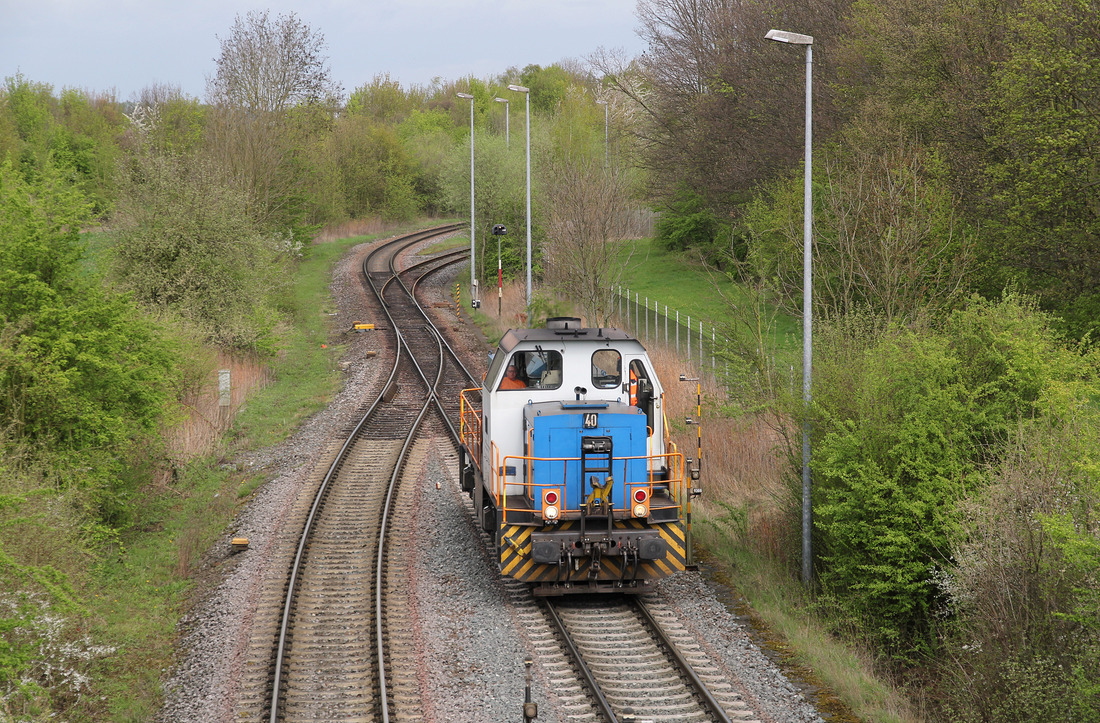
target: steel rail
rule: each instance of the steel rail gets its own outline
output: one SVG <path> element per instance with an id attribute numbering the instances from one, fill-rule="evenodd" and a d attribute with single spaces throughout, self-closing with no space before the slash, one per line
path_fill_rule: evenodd
<path id="1" fill-rule="evenodd" d="M 548 612 L 549 616 L 559 632 L 574 662 L 585 681 L 591 694 L 594 698 L 598 707 L 608 723 L 618 723 L 618 719 L 613 710 L 610 703 L 603 694 L 601 687 L 588 666 L 584 661 L 583 656 L 549 598 L 545 598 L 539 601 Z"/>
<path id="2" fill-rule="evenodd" d="M 304 560 L 306 548 L 318 514 L 331 484 L 346 460 L 349 451 L 394 384 L 399 370 L 403 348 L 423 378 L 423 373 L 398 330 L 392 325 L 393 321 L 387 309 L 385 300 L 371 282 L 371 286 L 391 321 L 395 339 L 394 364 L 382 390 L 348 436 L 326 473 L 316 493 L 300 537 L 289 575 L 275 653 L 274 674 L 271 692 L 270 722 L 277 723 L 282 680 L 282 670 L 286 652 L 288 633 L 296 588 Z M 436 235 L 441 235 L 455 229 L 459 225 L 450 225 L 409 234 L 384 244 L 370 253 L 364 264 L 364 274 L 370 282 L 369 264 L 371 259 L 383 249 L 403 243 L 405 247 Z M 407 449 L 435 395 L 431 393 L 413 425 L 396 467 L 391 484 L 398 477 Z M 380 533 L 379 551 L 381 557 L 384 528 Z M 383 516 L 383 525 L 388 513 L 389 494 Z M 381 672 L 382 661 L 380 657 L 379 664 Z"/>
<path id="3" fill-rule="evenodd" d="M 381 392 L 347 438 L 325 475 L 315 497 L 301 534 L 291 569 L 282 616 L 276 650 L 275 673 L 272 689 L 270 723 L 278 723 L 278 702 L 281 684 L 282 668 L 296 585 L 304 558 L 305 551 L 316 517 L 330 485 L 345 461 L 349 450 L 356 441 L 365 425 L 372 417 L 396 379 L 401 355 L 399 348 L 394 357 L 394 364 L 389 377 Z"/>
<path id="4" fill-rule="evenodd" d="M 402 449 L 389 485 L 383 507 L 376 568 L 375 593 L 375 629 L 379 693 L 382 719 L 383 723 L 389 723 L 388 696 L 385 668 L 385 635 L 382 605 L 384 588 L 385 542 L 386 526 L 395 489 L 414 437 L 430 407 L 434 404 L 453 435 L 457 437 L 438 398 L 437 390 L 443 375 L 445 360 L 444 348 L 458 359 L 417 301 L 413 292 L 404 283 L 400 277 L 403 272 L 396 269 L 396 259 L 401 250 L 421 240 L 417 239 L 410 241 L 391 253 L 389 260 L 390 278 L 379 288 L 370 274 L 369 265 L 380 248 L 367 257 L 363 264 L 364 275 L 378 299 L 395 335 L 400 341 L 399 348 L 403 346 L 410 361 L 427 388 L 427 398 Z M 429 382 L 426 374 L 411 350 L 390 310 L 390 305 L 384 298 L 385 289 L 395 280 L 408 297 L 419 313 L 423 316 L 436 343 L 439 354 L 435 382 Z M 459 254 L 450 254 L 446 265 L 453 263 L 459 258 Z"/>
<path id="5" fill-rule="evenodd" d="M 675 660 L 681 671 L 689 680 L 706 705 L 710 712 L 719 723 L 733 723 L 722 706 L 704 682 L 695 671 L 693 667 L 682 654 L 653 616 L 649 609 L 641 600 L 635 599 L 634 604 L 638 608 L 649 625 L 651 630 L 655 632 L 659 643 L 663 646 L 668 654 Z"/>
<path id="6" fill-rule="evenodd" d="M 375 592 L 375 626 L 378 678 L 382 723 L 389 723 L 388 700 L 385 667 L 385 639 L 384 622 L 382 613 L 385 582 L 384 570 L 387 551 L 385 547 L 387 527 L 392 501 L 408 455 L 421 424 L 432 404 L 433 394 L 429 394 L 403 445 L 388 486 L 382 512 L 376 563 Z"/>

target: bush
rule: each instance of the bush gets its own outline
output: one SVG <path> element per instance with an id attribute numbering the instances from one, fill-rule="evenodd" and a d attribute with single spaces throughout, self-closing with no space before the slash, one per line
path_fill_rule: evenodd
<path id="1" fill-rule="evenodd" d="M 731 253 L 728 247 L 731 231 L 728 223 L 724 223 L 707 205 L 701 195 L 685 187 L 680 187 L 662 212 L 654 227 L 657 240 L 668 249 L 676 251 L 698 250 L 711 264 L 723 259 L 729 259 Z"/>
<path id="2" fill-rule="evenodd" d="M 929 573 L 949 547 L 954 505 L 981 477 L 973 461 L 973 439 L 979 419 L 945 340 L 897 329 L 870 344 L 861 358 L 847 371 L 846 399 L 821 398 L 819 403 L 826 418 L 815 446 L 813 467 L 817 529 L 820 533 L 820 581 L 866 629 L 865 633 L 886 653 L 906 661 L 928 648 L 937 595 Z"/>
<path id="3" fill-rule="evenodd" d="M 945 611 L 949 590 L 936 582 L 937 570 L 951 569 L 961 539 L 981 548 L 1000 538 L 990 529 L 965 524 L 964 499 L 981 497 L 1023 430 L 1056 429 L 1094 407 L 1100 393 L 1094 358 L 1066 346 L 1032 302 L 1010 295 L 996 304 L 977 299 L 940 322 L 909 327 L 883 326 L 872 317 L 855 316 L 821 326 L 815 370 L 814 476 L 816 517 L 821 585 L 887 654 L 906 663 L 934 649 L 937 615 Z M 1056 593 L 1055 577 L 1038 573 L 1036 596 Z M 1090 566 L 1082 552 L 1076 577 L 1064 577 L 1061 586 L 1079 584 Z M 1019 554 L 1017 564 L 1043 570 L 1048 563 L 1036 556 Z M 1073 606 L 1060 605 L 1044 609 L 1042 619 L 1074 612 Z M 1066 544 L 1081 537 L 1082 513 L 1077 511 Z M 1030 517 L 1025 525 L 1032 530 L 1055 522 Z M 991 611 L 984 611 L 976 619 L 1001 619 Z M 1032 594 L 1010 584 L 1013 596 Z M 1028 634 L 1037 633 L 1035 620 L 1029 616 Z M 1092 459 L 1082 446 L 1078 459 Z M 1095 439 L 1096 426 L 1082 438 Z"/>
<path id="4" fill-rule="evenodd" d="M 115 252 L 115 274 L 120 284 L 142 304 L 160 312 L 168 310 L 203 331 L 208 340 L 224 348 L 260 353 L 273 346 L 270 336 L 279 318 L 274 305 L 278 290 L 286 285 L 286 274 L 282 263 L 296 248 L 281 235 L 260 230 L 249 217 L 246 197 L 213 163 L 146 151 L 135 155 L 129 168 L 124 198 L 120 200 L 121 220 Z"/>

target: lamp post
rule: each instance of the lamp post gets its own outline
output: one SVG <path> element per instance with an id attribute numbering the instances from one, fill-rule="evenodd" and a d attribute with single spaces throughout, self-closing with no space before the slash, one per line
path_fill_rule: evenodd
<path id="1" fill-rule="evenodd" d="M 471 248 L 470 290 L 472 303 L 476 306 L 476 301 L 472 298 L 476 295 L 475 282 L 475 211 L 474 178 L 474 96 L 466 93 L 457 93 L 457 97 L 470 100 L 470 131 L 471 135 L 470 148 L 470 167 L 471 171 L 470 194 L 470 226 Z"/>
<path id="2" fill-rule="evenodd" d="M 526 307 L 529 312 L 532 299 L 532 253 L 531 230 L 531 188 L 530 123 L 530 92 L 529 88 L 517 85 L 508 85 L 508 90 L 524 93 L 526 101 L 525 112 L 526 136 L 526 263 L 527 267 L 526 274 Z"/>
<path id="3" fill-rule="evenodd" d="M 605 160 L 604 167 L 606 172 L 608 165 L 608 100 L 597 100 L 596 103 L 604 106 L 605 116 Z"/>
<path id="4" fill-rule="evenodd" d="M 810 468 L 811 454 L 809 413 L 811 400 L 812 340 L 812 204 L 811 189 L 812 167 L 812 36 L 772 29 L 766 35 L 766 40 L 806 46 L 805 135 L 804 203 L 804 289 L 803 392 L 805 417 L 803 425 L 803 464 L 802 469 L 803 491 L 803 503 L 802 576 L 804 585 L 809 586 L 812 581 L 812 513 Z"/>
<path id="5" fill-rule="evenodd" d="M 498 97 L 494 98 L 494 102 L 504 103 L 506 107 L 506 148 L 510 148 L 509 129 L 510 107 L 510 100 L 503 98 Z"/>

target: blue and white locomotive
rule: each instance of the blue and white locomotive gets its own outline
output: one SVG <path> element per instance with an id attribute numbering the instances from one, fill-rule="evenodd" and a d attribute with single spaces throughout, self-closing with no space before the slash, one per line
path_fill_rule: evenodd
<path id="1" fill-rule="evenodd" d="M 615 328 L 580 328 L 579 318 L 550 319 L 545 329 L 510 330 L 504 335 L 487 371 L 482 388 L 461 392 L 462 485 L 471 494 L 482 528 L 493 535 L 501 572 L 534 585 L 535 594 L 554 595 L 578 592 L 644 592 L 653 581 L 684 569 L 690 559 L 690 492 L 685 479 L 684 457 L 667 437 L 663 390 L 640 341 Z"/>

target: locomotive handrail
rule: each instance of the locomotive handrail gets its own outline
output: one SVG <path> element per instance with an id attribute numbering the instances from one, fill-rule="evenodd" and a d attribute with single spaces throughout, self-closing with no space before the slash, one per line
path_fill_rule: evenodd
<path id="1" fill-rule="evenodd" d="M 467 393 L 474 392 L 481 392 L 480 388 L 463 389 L 460 395 L 460 413 L 459 417 L 460 427 L 459 435 L 461 443 L 469 450 L 471 461 L 480 473 L 482 461 L 481 456 L 483 436 L 483 422 L 481 410 L 467 397 Z"/>
<path id="2" fill-rule="evenodd" d="M 493 449 L 494 464 L 491 473 L 492 489 L 498 507 L 501 511 L 530 512 L 531 508 L 507 506 L 507 487 L 519 486 L 523 488 L 522 494 L 536 500 L 534 490 L 561 487 L 563 497 L 568 493 L 567 482 L 570 463 L 581 464 L 581 457 L 540 457 L 520 455 L 511 455 L 500 457 L 495 443 Z M 625 470 L 627 461 L 642 460 L 648 462 L 645 482 L 623 480 L 624 489 L 629 491 L 625 498 L 628 502 L 624 507 L 611 509 L 622 512 L 630 512 L 629 492 L 641 488 L 647 488 L 651 500 L 653 488 L 667 485 L 670 495 L 676 503 L 675 507 L 682 508 L 684 504 L 684 465 L 682 453 L 674 451 L 662 454 L 613 457 L 613 464 L 622 463 Z M 551 481 L 532 481 L 533 462 L 563 462 L 562 479 Z M 656 479 L 653 462 L 662 460 L 667 461 L 668 478 Z M 522 466 L 525 471 L 524 479 L 508 483 L 506 471 L 510 466 L 518 470 Z M 568 517 L 568 513 L 563 510 L 563 517 Z M 516 464 L 509 465 L 509 460 Z"/>

